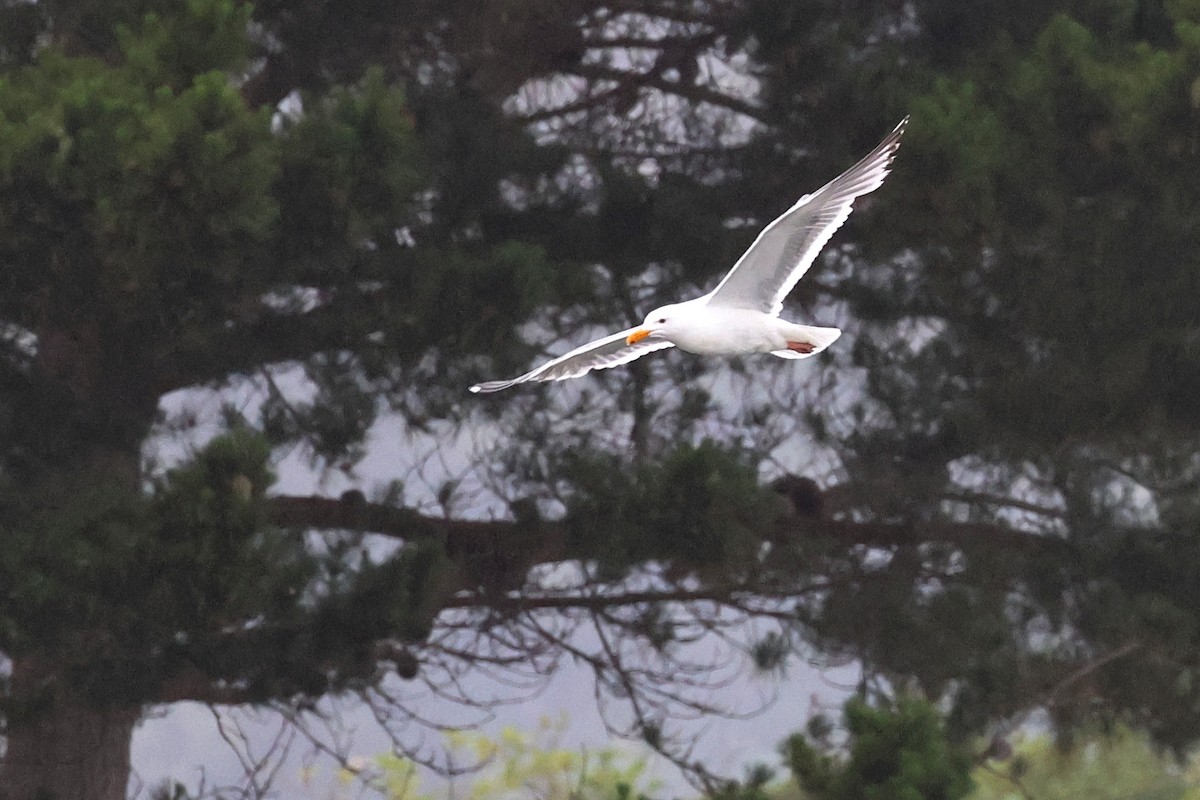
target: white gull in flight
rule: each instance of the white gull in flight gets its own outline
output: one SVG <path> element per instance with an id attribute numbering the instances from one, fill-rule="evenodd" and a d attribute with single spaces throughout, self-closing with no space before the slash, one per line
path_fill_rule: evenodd
<path id="1" fill-rule="evenodd" d="M 696 299 L 660 307 L 649 313 L 642 325 L 593 341 L 511 380 L 483 382 L 470 387 L 470 392 L 492 392 L 530 381 L 553 381 L 579 377 L 594 369 L 617 367 L 654 351 L 676 346 L 688 352 L 704 355 L 726 355 L 768 353 L 788 359 L 804 358 L 821 352 L 840 336 L 840 329 L 794 324 L 778 318 L 784 300 L 834 233 L 848 219 L 855 199 L 880 187 L 886 177 L 908 120 L 907 116 L 869 155 L 819 190 L 805 196 L 765 228 L 712 292 Z"/>

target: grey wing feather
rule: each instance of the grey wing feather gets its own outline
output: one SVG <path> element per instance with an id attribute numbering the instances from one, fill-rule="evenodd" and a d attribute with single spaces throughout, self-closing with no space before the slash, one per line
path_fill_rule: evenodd
<path id="1" fill-rule="evenodd" d="M 525 374 L 510 380 L 485 382 L 471 386 L 470 391 L 474 393 L 499 391 L 521 383 L 533 381 L 555 381 L 579 377 L 594 369 L 607 369 L 627 363 L 651 352 L 671 347 L 673 343 L 664 339 L 644 339 L 632 345 L 625 344 L 626 337 L 636 328 L 631 328 L 581 346 Z"/>
<path id="2" fill-rule="evenodd" d="M 809 268 L 821 250 L 849 216 L 855 199 L 878 188 L 886 177 L 908 120 L 906 116 L 889 135 L 865 158 L 816 192 L 804 196 L 790 209 L 767 226 L 713 291 L 707 297 L 709 304 L 752 309 L 775 315 L 781 311 L 783 300 Z"/>

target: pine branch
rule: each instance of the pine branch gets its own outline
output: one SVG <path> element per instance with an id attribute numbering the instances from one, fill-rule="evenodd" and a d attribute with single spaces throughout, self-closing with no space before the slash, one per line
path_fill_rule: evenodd
<path id="1" fill-rule="evenodd" d="M 197 345 L 190 350 L 175 350 L 164 352 L 159 359 L 156 389 L 160 394 L 187 387 L 201 385 L 236 374 L 256 372 L 264 365 L 300 360 L 319 353 L 342 348 L 355 348 L 362 345 L 347 322 L 350 302 L 330 302 L 304 313 L 274 313 L 265 311 L 253 319 L 233 323 L 207 336 L 199 336 Z M 363 304 L 356 310 L 361 314 L 368 301 L 355 295 Z"/>
<path id="2" fill-rule="evenodd" d="M 268 499 L 276 522 L 282 526 L 311 529 L 339 529 L 369 532 L 411 541 L 441 538 L 452 552 L 474 552 L 491 543 L 501 544 L 505 555 L 514 556 L 535 542 L 540 554 L 560 558 L 568 557 L 566 524 L 554 521 L 543 521 L 532 524 L 502 520 L 486 521 L 431 517 L 412 510 L 348 499 L 282 495 Z M 851 545 L 906 546 L 939 542 L 964 548 L 1032 553 L 1063 554 L 1071 548 L 1066 540 L 983 523 L 964 523 L 936 520 L 917 523 L 891 522 L 861 522 L 802 516 L 784 518 L 764 538 L 775 542 L 799 538 L 823 538 Z"/>
<path id="3" fill-rule="evenodd" d="M 606 80 L 653 88 L 668 94 L 672 94 L 693 102 L 707 104 L 739 113 L 759 121 L 768 122 L 764 109 L 756 104 L 709 88 L 702 85 L 672 81 L 655 72 L 636 73 L 597 64 L 581 64 L 573 66 L 569 69 L 571 73 L 592 81 Z"/>
<path id="4" fill-rule="evenodd" d="M 258 699 L 248 692 L 223 682 L 215 682 L 198 668 L 188 667 L 164 681 L 159 687 L 155 697 L 155 702 L 164 704 L 185 701 L 192 701 L 215 705 L 236 705 L 254 702 Z"/>
<path id="5" fill-rule="evenodd" d="M 371 532 L 412 542 L 436 540 L 443 542 L 451 559 L 459 565 L 458 578 L 447 583 L 433 608 L 446 610 L 485 610 L 507 614 L 549 610 L 566 611 L 575 610 L 605 614 L 614 608 L 659 603 L 713 603 L 748 614 L 771 616 L 771 604 L 829 590 L 839 583 L 821 579 L 806 585 L 775 585 L 753 578 L 750 583 L 733 575 L 722 579 L 707 569 L 701 585 L 597 592 L 532 592 L 522 589 L 524 577 L 533 566 L 572 558 L 567 524 L 554 521 L 486 521 L 433 517 L 410 509 L 365 502 L 358 493 L 349 493 L 341 499 L 313 496 L 280 495 L 266 500 L 275 523 L 291 528 Z M 848 546 L 909 547 L 932 542 L 946 543 L 963 549 L 1017 551 L 1035 557 L 1069 554 L 1065 540 L 1030 534 L 993 525 L 934 521 L 917 524 L 845 521 L 795 515 L 781 521 L 765 538 L 778 543 L 799 538 L 841 542 Z M 225 682 L 215 681 L 194 667 L 187 667 L 163 683 L 156 695 L 155 702 L 197 701 L 218 704 L 253 702 L 255 698 Z M 493 585 L 475 584 L 472 564 L 502 575 L 502 582 Z M 372 659 L 391 658 L 382 648 L 359 666 L 366 670 Z M 237 634 L 254 638 L 267 632 L 257 628 Z M 857 582 L 865 578 L 856 572 L 844 581 Z M 413 657 L 404 649 L 396 651 L 409 663 Z"/>
<path id="6" fill-rule="evenodd" d="M 329 530 L 340 529 L 374 533 L 410 541 L 440 538 L 487 537 L 503 533 L 513 528 L 512 522 L 491 522 L 445 519 L 422 515 L 410 509 L 367 503 L 356 499 L 357 495 L 349 494 L 342 499 L 313 496 L 298 496 L 282 495 L 268 498 L 275 522 L 286 527 Z"/>
<path id="7" fill-rule="evenodd" d="M 457 596 L 442 604 L 443 609 L 486 607 L 502 611 L 526 611 L 542 609 L 583 609 L 598 610 L 624 606 L 669 602 L 684 603 L 702 601 L 714 601 L 733 604 L 741 597 L 760 597 L 769 596 L 794 598 L 801 595 L 828 590 L 830 585 L 823 582 L 807 587 L 786 589 L 775 592 L 735 585 L 714 585 L 699 589 L 674 589 L 635 591 L 621 591 L 608 594 L 550 594 L 495 597 L 472 595 Z"/>

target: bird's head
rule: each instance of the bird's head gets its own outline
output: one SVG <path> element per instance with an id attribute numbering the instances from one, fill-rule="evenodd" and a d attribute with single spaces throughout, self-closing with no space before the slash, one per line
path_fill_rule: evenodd
<path id="1" fill-rule="evenodd" d="M 682 317 L 687 316 L 687 309 L 681 304 L 673 304 L 660 307 L 650 312 L 640 326 L 629 334 L 626 339 L 627 344 L 631 345 L 648 338 L 669 338 Z"/>

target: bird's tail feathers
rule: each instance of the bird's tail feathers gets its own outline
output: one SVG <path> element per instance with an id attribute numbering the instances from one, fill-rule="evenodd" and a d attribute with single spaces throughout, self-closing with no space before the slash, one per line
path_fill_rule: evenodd
<path id="1" fill-rule="evenodd" d="M 772 354 L 780 358 L 793 359 L 805 358 L 821 352 L 838 339 L 842 332 L 839 328 L 798 325 L 791 325 L 788 335 L 790 342 L 795 342 L 800 345 L 800 349 L 789 349 L 772 351 Z M 810 345 L 812 349 L 804 353 L 804 345 Z"/>

